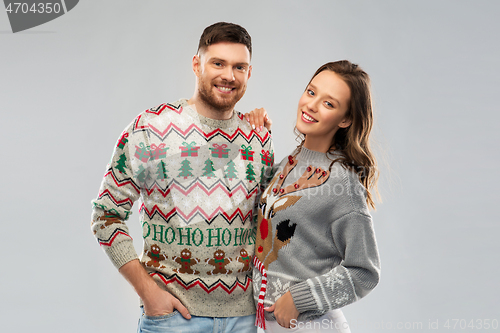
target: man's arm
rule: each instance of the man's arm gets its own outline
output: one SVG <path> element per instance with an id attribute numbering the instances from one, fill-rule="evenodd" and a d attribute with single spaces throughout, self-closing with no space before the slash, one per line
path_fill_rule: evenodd
<path id="1" fill-rule="evenodd" d="M 119 271 L 134 288 L 137 293 L 144 303 L 144 311 L 147 316 L 159 316 L 171 313 L 176 309 L 186 319 L 192 318 L 187 309 L 178 299 L 159 287 L 153 279 L 146 271 L 137 259 L 131 261 L 120 267 Z"/>
<path id="2" fill-rule="evenodd" d="M 149 145 L 144 140 L 142 133 L 138 136 L 134 135 L 133 129 L 134 121 L 123 132 L 115 147 L 112 158 L 108 166 L 97 197 L 93 202 L 94 206 L 92 216 L 92 228 L 94 235 L 113 263 L 134 288 L 143 301 L 145 313 L 150 316 L 156 316 L 170 313 L 177 309 L 185 318 L 190 319 L 190 314 L 180 301 L 169 293 L 160 288 L 139 261 L 125 221 L 129 218 L 133 204 L 140 196 L 141 184 L 144 180 L 146 172 L 140 172 L 140 168 L 134 167 L 131 162 L 139 147 Z"/>

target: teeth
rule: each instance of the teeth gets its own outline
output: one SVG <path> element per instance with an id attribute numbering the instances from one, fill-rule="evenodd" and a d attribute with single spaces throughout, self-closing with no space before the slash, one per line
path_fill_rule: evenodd
<path id="1" fill-rule="evenodd" d="M 228 92 L 232 90 L 232 88 L 228 87 L 218 87 L 218 89 L 224 92 Z"/>
<path id="2" fill-rule="evenodd" d="M 306 120 L 314 122 L 316 121 L 315 119 L 309 116 L 305 113 L 303 113 L 303 116 Z"/>

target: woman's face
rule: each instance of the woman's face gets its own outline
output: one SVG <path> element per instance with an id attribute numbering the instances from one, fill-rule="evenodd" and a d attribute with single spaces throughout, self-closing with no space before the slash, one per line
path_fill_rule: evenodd
<path id="1" fill-rule="evenodd" d="M 311 82 L 307 87 L 300 99 L 298 104 L 297 121 L 296 126 L 299 131 L 306 136 L 305 146 L 310 149 L 327 151 L 332 141 L 334 135 L 339 128 L 344 128 L 349 126 L 351 121 L 345 117 L 349 105 L 351 92 L 348 86 L 340 76 L 334 72 L 328 70 L 324 70 L 314 77 Z M 324 145 L 326 150 L 322 149 Z"/>

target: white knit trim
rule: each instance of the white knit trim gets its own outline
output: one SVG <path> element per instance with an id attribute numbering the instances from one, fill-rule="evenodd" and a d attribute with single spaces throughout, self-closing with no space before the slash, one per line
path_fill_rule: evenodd
<path id="1" fill-rule="evenodd" d="M 319 278 L 320 277 L 316 277 L 316 279 L 318 282 L 318 284 L 320 287 L 324 297 L 329 309 L 327 310 L 331 310 L 332 309 L 332 305 L 329 301 L 329 297 L 324 288 L 324 285 Z M 321 309 L 322 311 L 322 306 Z"/>
<path id="2" fill-rule="evenodd" d="M 311 289 L 311 293 L 315 301 L 318 306 L 319 310 L 323 310 L 323 309 L 319 296 L 316 292 L 314 283 L 310 280 L 308 280 L 310 279 L 306 280 Z M 317 280 L 317 277 L 316 278 Z"/>

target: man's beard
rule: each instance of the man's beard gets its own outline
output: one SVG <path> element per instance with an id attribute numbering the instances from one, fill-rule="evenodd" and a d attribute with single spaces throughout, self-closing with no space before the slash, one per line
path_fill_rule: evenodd
<path id="1" fill-rule="evenodd" d="M 211 82 L 207 84 L 203 82 L 201 78 L 199 78 L 198 85 L 198 89 L 199 95 L 202 101 L 214 109 L 218 111 L 225 112 L 233 109 L 235 105 L 241 98 L 244 94 L 246 90 L 246 85 L 240 89 L 226 82 L 222 82 L 221 85 L 230 86 L 236 89 L 232 93 L 232 97 L 224 98 L 220 98 L 219 96 L 215 96 L 213 89 L 213 85 Z"/>

